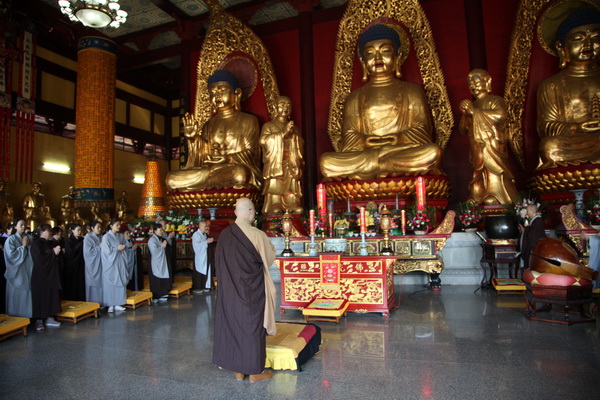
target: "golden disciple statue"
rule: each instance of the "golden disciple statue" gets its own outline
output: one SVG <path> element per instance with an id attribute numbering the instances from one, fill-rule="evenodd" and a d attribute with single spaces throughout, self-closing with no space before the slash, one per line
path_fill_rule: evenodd
<path id="1" fill-rule="evenodd" d="M 61 221 L 64 227 L 69 227 L 73 223 L 74 209 L 74 190 L 73 186 L 70 186 L 67 194 L 61 197 L 60 204 Z"/>
<path id="2" fill-rule="evenodd" d="M 416 84 L 400 80 L 401 48 L 400 37 L 395 30 L 383 24 L 371 26 L 359 37 L 360 60 L 363 68 L 365 85 L 349 94 L 345 102 L 343 114 L 340 151 L 323 154 L 320 161 L 322 173 L 326 178 L 337 177 L 346 177 L 352 179 L 371 179 L 385 176 L 389 173 L 430 172 L 434 174 L 441 174 L 440 166 L 442 149 L 431 140 L 432 124 L 429 107 L 423 90 Z"/>
<path id="3" fill-rule="evenodd" d="M 460 124 L 460 131 L 469 135 L 470 147 L 470 159 L 473 170 L 472 178 L 469 184 L 470 199 L 478 203 L 491 204 L 508 204 L 519 200 L 519 196 L 514 184 L 514 178 L 507 164 L 508 153 L 506 123 L 508 113 L 505 101 L 502 97 L 491 94 L 491 77 L 487 71 L 482 69 L 475 69 L 469 73 L 467 80 L 470 91 L 475 98 L 474 102 L 467 99 L 461 101 L 459 107 L 463 115 Z"/>
<path id="4" fill-rule="evenodd" d="M 194 166 L 169 173 L 166 179 L 167 187 L 171 190 L 192 191 L 210 189 L 230 188 L 237 189 L 261 189 L 262 175 L 259 167 L 260 157 L 259 135 L 260 133 L 257 117 L 240 111 L 241 90 L 236 79 L 228 70 L 217 70 L 208 80 L 208 87 L 211 105 L 216 112 L 203 126 L 197 139 L 199 143 L 195 146 L 188 147 L 197 153 L 187 155 L 198 162 Z M 199 128 L 198 124 L 191 116 L 185 116 L 184 121 L 186 136 L 195 137 Z"/>
<path id="5" fill-rule="evenodd" d="M 25 195 L 23 199 L 23 215 L 27 226 L 34 230 L 39 223 L 46 223 L 47 220 L 51 221 L 50 211 L 47 205 L 45 196 L 41 192 L 42 185 L 41 182 L 33 182 L 32 187 L 32 192 Z"/>
<path id="6" fill-rule="evenodd" d="M 260 142 L 263 152 L 263 160 L 264 164 L 263 173 L 264 180 L 263 193 L 265 197 L 263 208 L 263 213 L 271 213 L 288 211 L 300 214 L 303 210 L 301 203 L 302 194 L 301 185 L 302 172 L 304 164 L 302 156 L 303 141 L 299 130 L 290 119 L 292 107 L 291 101 L 288 97 L 280 96 L 277 100 L 277 116 L 271 121 L 263 125 L 261 133 Z"/>
<path id="7" fill-rule="evenodd" d="M 123 221 L 127 219 L 128 217 L 129 206 L 128 199 L 128 195 L 127 191 L 122 191 L 121 197 L 116 201 L 116 210 L 118 218 L 122 220 Z"/>
<path id="8" fill-rule="evenodd" d="M 588 8 L 575 10 L 560 24 L 557 30 L 555 47 L 560 57 L 561 72 L 543 81 L 538 88 L 537 97 L 537 126 L 540 137 L 540 163 L 538 170 L 571 164 L 575 165 L 586 162 L 600 163 L 600 10 Z"/>
<path id="9" fill-rule="evenodd" d="M 10 194 L 6 190 L 6 181 L 2 178 L 0 178 L 0 222 L 4 228 L 13 220 L 14 216 L 14 212 L 13 208 Z"/>

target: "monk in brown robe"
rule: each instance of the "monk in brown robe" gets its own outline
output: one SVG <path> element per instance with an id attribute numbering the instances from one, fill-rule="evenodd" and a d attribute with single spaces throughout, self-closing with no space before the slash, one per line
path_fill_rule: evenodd
<path id="1" fill-rule="evenodd" d="M 276 259 L 275 250 L 265 233 L 255 228 L 251 225 L 256 213 L 253 202 L 247 198 L 240 198 L 236 203 L 235 213 L 237 218 L 235 222 L 221 232 L 215 256 L 215 267 L 218 285 L 218 293 L 216 306 L 214 332 L 213 363 L 232 372 L 237 380 L 243 380 L 247 374 L 251 383 L 269 379 L 273 372 L 264 370 L 266 355 L 266 335 L 276 335 L 276 328 L 274 315 L 275 305 L 275 288 L 268 269 Z"/>

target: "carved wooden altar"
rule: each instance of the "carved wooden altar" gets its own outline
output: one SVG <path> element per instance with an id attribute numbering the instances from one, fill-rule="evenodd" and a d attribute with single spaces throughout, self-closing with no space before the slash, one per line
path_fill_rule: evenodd
<path id="1" fill-rule="evenodd" d="M 320 264 L 319 257 L 278 257 L 275 263 L 280 271 L 281 312 L 285 313 L 285 309 L 301 309 L 307 306 L 315 297 L 328 298 L 346 298 L 350 303 L 347 311 L 363 313 L 370 312 L 381 312 L 387 318 L 395 303 L 393 271 L 396 257 L 384 256 L 341 256 L 341 284 L 338 289 L 323 288 L 320 284 Z"/>

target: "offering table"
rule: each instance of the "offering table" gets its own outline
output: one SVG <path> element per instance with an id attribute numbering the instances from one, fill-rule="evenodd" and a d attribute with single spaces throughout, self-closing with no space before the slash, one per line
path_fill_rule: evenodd
<path id="1" fill-rule="evenodd" d="M 278 257 L 275 263 L 280 271 L 281 312 L 285 313 L 285 309 L 301 309 L 305 307 L 315 298 L 346 298 L 350 303 L 347 311 L 364 313 L 369 312 L 381 312 L 387 318 L 396 301 L 394 291 L 393 271 L 397 256 L 341 256 L 340 263 L 340 285 L 336 287 L 321 285 L 321 269 L 319 257 Z"/>

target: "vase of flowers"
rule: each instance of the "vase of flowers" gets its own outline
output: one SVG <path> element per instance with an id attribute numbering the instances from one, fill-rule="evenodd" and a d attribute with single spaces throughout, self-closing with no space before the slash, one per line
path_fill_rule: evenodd
<path id="1" fill-rule="evenodd" d="M 433 210 L 427 207 L 423 210 L 418 210 L 414 208 L 409 209 L 408 216 L 408 221 L 406 224 L 406 228 L 413 231 L 417 235 L 425 235 L 429 230 L 432 221 L 431 216 L 433 214 Z"/>
<path id="2" fill-rule="evenodd" d="M 590 225 L 596 230 L 600 230 L 600 199 L 592 199 L 587 205 L 585 213 Z"/>
<path id="3" fill-rule="evenodd" d="M 482 219 L 482 215 L 477 208 L 478 204 L 473 201 L 469 201 L 460 204 L 461 213 L 458 216 L 460 224 L 465 232 L 475 232 L 479 223 Z"/>

